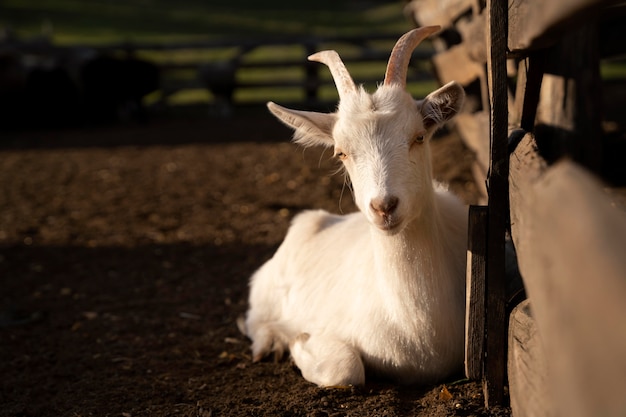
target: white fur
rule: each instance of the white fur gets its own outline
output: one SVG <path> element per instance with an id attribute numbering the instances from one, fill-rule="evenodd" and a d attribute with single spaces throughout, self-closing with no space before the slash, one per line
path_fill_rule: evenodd
<path id="1" fill-rule="evenodd" d="M 289 110 L 271 103 L 270 110 L 284 122 L 296 129 L 296 141 L 306 146 L 317 145 L 332 146 L 341 157 L 353 185 L 355 200 L 361 212 L 340 216 L 321 211 L 307 211 L 296 217 L 284 241 L 273 257 L 253 275 L 244 331 L 252 340 L 253 360 L 258 361 L 273 351 L 280 353 L 288 349 L 306 379 L 322 386 L 364 384 L 365 370 L 406 383 L 432 383 L 462 369 L 464 342 L 466 230 L 467 209 L 445 189 L 433 186 L 429 142 L 434 130 L 458 111 L 464 97 L 462 88 L 452 82 L 417 103 L 400 85 L 384 85 L 371 95 L 361 89 L 341 99 L 337 113 L 327 114 Z M 424 140 L 416 143 L 415 138 L 423 136 Z"/>

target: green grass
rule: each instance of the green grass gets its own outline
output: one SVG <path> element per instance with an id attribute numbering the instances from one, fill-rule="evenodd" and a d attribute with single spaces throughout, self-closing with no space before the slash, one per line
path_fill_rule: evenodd
<path id="1" fill-rule="evenodd" d="M 324 35 L 350 35 L 368 33 L 399 33 L 409 28 L 410 24 L 402 15 L 403 2 L 399 1 L 376 2 L 370 1 L 357 1 L 317 0 L 313 2 L 298 2 L 282 0 L 175 0 L 0 0 L 0 26 L 10 26 L 21 36 L 31 36 L 40 34 L 42 27 L 52 28 L 55 42 L 63 44 L 82 43 L 94 44 L 121 41 L 130 39 L 136 41 L 167 41 L 206 38 L 265 36 Z"/>

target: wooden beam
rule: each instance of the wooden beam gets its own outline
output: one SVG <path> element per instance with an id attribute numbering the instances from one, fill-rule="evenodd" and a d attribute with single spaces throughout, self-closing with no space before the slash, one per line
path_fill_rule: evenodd
<path id="1" fill-rule="evenodd" d="M 490 152 L 489 137 L 489 115 L 487 111 L 483 111 L 472 113 L 461 113 L 455 119 L 455 124 L 458 128 L 459 133 L 464 143 L 470 150 L 474 152 L 475 156 L 481 167 L 484 167 L 483 182 L 486 178 L 487 172 L 489 165 Z"/>
<path id="2" fill-rule="evenodd" d="M 575 25 L 585 21 L 594 16 L 598 16 L 602 8 L 616 1 L 598 0 L 566 0 L 560 1 L 528 0 L 520 1 L 508 0 L 508 19 L 509 23 L 508 42 L 509 52 L 525 54 L 530 50 L 538 49 L 552 45 L 563 32 L 575 30 Z"/>
<path id="3" fill-rule="evenodd" d="M 469 206 L 468 239 L 466 286 L 466 326 L 465 349 L 465 372 L 468 379 L 481 380 L 483 373 L 482 369 L 484 358 L 485 324 L 485 295 L 486 261 L 487 251 L 486 242 L 488 211 L 486 206 Z"/>
<path id="4" fill-rule="evenodd" d="M 611 416 L 623 416 L 626 409 L 626 378 L 626 332 L 623 327 L 626 322 L 626 260 L 623 253 L 626 243 L 626 213 L 614 205 L 600 183 L 584 169 L 569 160 L 559 162 L 547 170 L 531 135 L 527 135 L 518 147 L 511 159 L 511 201 L 512 235 L 517 250 L 519 266 L 532 307 L 537 329 L 541 337 L 548 367 L 548 385 L 553 388 L 554 402 L 560 415 L 578 417 L 594 415 Z"/>
<path id="5" fill-rule="evenodd" d="M 517 417 L 545 416 L 550 417 L 554 416 L 554 401 L 548 377 L 544 350 L 534 318 L 531 313 L 528 299 L 513 310 L 509 322 L 508 351 L 508 376 L 510 401 L 512 413 Z M 509 182 L 512 236 L 515 244 L 519 264 L 521 256 L 526 254 L 522 248 L 522 255 L 517 245 L 528 244 L 521 240 L 530 238 L 524 229 L 523 206 L 531 185 L 539 180 L 547 168 L 547 162 L 540 156 L 534 136 L 530 133 L 526 133 L 515 149 L 510 159 Z"/>
<path id="6" fill-rule="evenodd" d="M 511 313 L 509 322 L 508 355 L 509 392 L 512 412 L 515 417 L 531 417 L 535 416 L 550 417 L 555 416 L 555 404 L 553 394 L 553 389 L 548 379 L 548 370 L 549 364 L 546 359 L 541 338 L 538 332 L 536 322 L 532 314 L 532 304 L 529 299 L 520 303 Z"/>
<path id="7" fill-rule="evenodd" d="M 547 168 L 547 163 L 540 153 L 535 139 L 533 134 L 527 132 L 516 147 L 514 152 L 510 158 L 509 182 L 511 217 L 511 226 L 513 231 L 522 232 L 518 229 L 519 225 L 516 215 L 520 212 L 518 208 L 523 202 L 528 185 L 538 180 Z"/>
<path id="8" fill-rule="evenodd" d="M 439 25 L 445 28 L 453 25 L 459 16 L 467 11 L 472 10 L 474 4 L 477 0 L 421 0 L 410 2 L 407 6 L 407 12 L 412 14 L 420 26 Z"/>
<path id="9" fill-rule="evenodd" d="M 485 38 L 486 22 L 485 23 L 486 13 L 474 14 L 471 19 L 466 18 L 459 20 L 456 26 L 462 37 L 463 43 L 467 45 L 468 55 L 473 61 L 483 64 L 487 62 L 487 54 Z"/>
<path id="10" fill-rule="evenodd" d="M 473 176 L 480 195 L 478 201 L 479 204 L 487 204 L 487 194 L 486 183 L 489 165 L 490 152 L 489 139 L 489 115 L 487 111 L 481 111 L 473 113 L 461 113 L 455 119 L 455 125 L 462 140 L 467 147 L 474 153 L 475 159 L 472 168 Z"/>
<path id="11" fill-rule="evenodd" d="M 503 403 L 504 397 L 506 354 L 506 330 L 505 253 L 505 236 L 508 218 L 508 153 L 507 144 L 508 122 L 508 100 L 506 54 L 507 26 L 507 3 L 499 0 L 487 0 L 487 26 L 488 74 L 490 109 L 490 135 L 491 149 L 489 187 L 489 211 L 487 248 L 486 323 L 487 336 L 485 345 L 486 351 L 483 380 L 485 400 L 485 405 L 489 407 Z"/>
<path id="12" fill-rule="evenodd" d="M 465 86 L 481 76 L 484 72 L 484 65 L 477 62 L 471 58 L 467 49 L 468 44 L 466 43 L 455 45 L 446 51 L 434 55 L 432 60 L 436 70 L 438 78 L 441 84 L 445 84 L 451 81 L 455 81 Z"/>

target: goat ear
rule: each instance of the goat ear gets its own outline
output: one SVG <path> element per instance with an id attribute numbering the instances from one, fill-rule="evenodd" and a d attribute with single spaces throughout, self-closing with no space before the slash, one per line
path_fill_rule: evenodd
<path id="1" fill-rule="evenodd" d="M 424 126 L 427 131 L 438 127 L 452 118 L 459 112 L 462 107 L 465 97 L 465 93 L 462 87 L 454 81 L 449 83 L 428 95 L 425 99 L 418 103 L 423 119 Z"/>
<path id="2" fill-rule="evenodd" d="M 268 102 L 267 107 L 277 118 L 287 125 L 295 129 L 294 137 L 294 141 L 305 146 L 313 146 L 318 145 L 328 147 L 334 146 L 334 141 L 332 137 L 332 132 L 336 119 L 336 115 L 332 113 L 321 113 L 288 109 L 272 102 Z"/>

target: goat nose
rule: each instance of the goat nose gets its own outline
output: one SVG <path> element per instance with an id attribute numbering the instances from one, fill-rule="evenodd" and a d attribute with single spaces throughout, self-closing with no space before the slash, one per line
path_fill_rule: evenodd
<path id="1" fill-rule="evenodd" d="M 397 207 L 399 202 L 398 198 L 394 196 L 390 197 L 377 199 L 373 199 L 370 204 L 370 206 L 372 209 L 378 216 L 383 217 L 391 215 Z"/>

